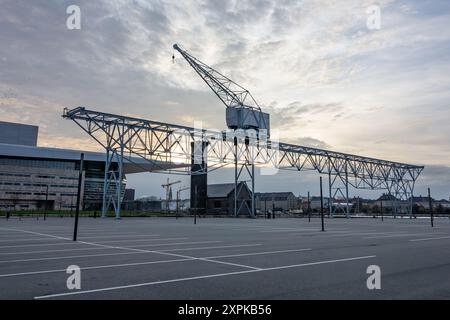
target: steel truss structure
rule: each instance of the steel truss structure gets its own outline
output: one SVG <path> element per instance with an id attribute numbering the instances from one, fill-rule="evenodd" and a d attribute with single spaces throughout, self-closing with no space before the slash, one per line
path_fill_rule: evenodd
<path id="1" fill-rule="evenodd" d="M 336 206 L 329 200 L 330 214 L 336 213 L 336 207 L 340 207 L 345 214 L 349 216 L 349 188 L 377 190 L 383 190 L 401 200 L 411 199 L 414 191 L 415 184 L 424 167 L 354 155 L 260 139 L 255 130 L 217 131 L 207 130 L 100 112 L 80 107 L 70 110 L 64 109 L 63 118 L 72 120 L 105 149 L 106 153 L 105 179 L 103 205 L 103 216 L 112 204 L 118 219 L 120 215 L 123 169 L 124 161 L 143 167 L 147 164 L 151 164 L 154 172 L 191 175 L 205 174 L 223 167 L 235 167 L 235 185 L 243 172 L 247 173 L 251 183 L 251 190 L 253 195 L 251 212 L 255 214 L 255 166 L 261 167 L 261 174 L 273 174 L 273 170 L 291 170 L 300 171 L 313 170 L 328 176 L 330 199 L 340 196 L 344 205 Z M 235 194 L 235 215 L 239 214 L 240 205 Z M 208 148 L 192 148 L 200 143 Z M 173 164 L 169 169 L 160 163 Z M 412 202 L 409 211 L 412 212 Z M 113 161 L 118 165 L 112 166 Z M 116 188 L 111 188 L 112 183 Z"/>

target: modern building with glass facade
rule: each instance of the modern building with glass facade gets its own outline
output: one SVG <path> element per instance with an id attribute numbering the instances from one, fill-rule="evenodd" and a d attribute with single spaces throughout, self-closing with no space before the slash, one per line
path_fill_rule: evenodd
<path id="1" fill-rule="evenodd" d="M 102 205 L 106 157 L 104 153 L 90 152 L 75 150 L 37 147 L 38 128 L 33 126 L 0 122 L 0 210 L 6 211 L 23 210 L 37 210 L 41 209 L 54 210 L 74 210 L 76 205 L 81 152 L 84 153 L 84 166 L 81 190 L 81 207 L 86 210 L 100 210 Z M 147 163 L 137 166 L 131 163 L 123 162 L 124 177 L 122 181 L 122 196 L 124 195 L 126 183 L 126 174 L 150 171 L 154 168 Z M 158 168 L 171 165 L 157 162 Z M 111 184 L 109 192 L 114 193 L 115 185 Z M 114 169 L 114 162 L 111 169 Z"/>
<path id="2" fill-rule="evenodd" d="M 0 210 L 35 210 L 39 209 L 58 210 L 71 210 L 75 208 L 77 194 L 81 151 L 35 147 L 4 144 L 0 144 Z M 81 205 L 84 210 L 97 210 L 101 208 L 103 193 L 105 155 L 101 153 L 83 152 L 85 156 L 83 177 L 81 189 Z M 125 190 L 126 178 L 122 182 L 123 186 L 122 190 Z"/>

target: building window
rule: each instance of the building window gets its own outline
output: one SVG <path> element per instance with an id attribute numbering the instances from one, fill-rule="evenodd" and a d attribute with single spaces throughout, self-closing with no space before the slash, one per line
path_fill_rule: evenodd
<path id="1" fill-rule="evenodd" d="M 215 201 L 214 202 L 214 208 L 221 208 L 221 201 L 217 200 Z"/>

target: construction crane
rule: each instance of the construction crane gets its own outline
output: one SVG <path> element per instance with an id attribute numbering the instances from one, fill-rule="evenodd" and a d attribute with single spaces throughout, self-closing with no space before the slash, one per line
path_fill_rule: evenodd
<path id="1" fill-rule="evenodd" d="M 176 202 L 177 201 L 176 211 L 178 215 L 179 209 L 179 201 L 181 200 L 180 196 L 181 192 L 186 191 L 184 190 L 188 190 L 191 188 L 187 187 L 180 187 L 182 188 L 178 189 L 177 194 Z"/>
<path id="2" fill-rule="evenodd" d="M 166 184 L 162 184 L 161 186 L 166 189 L 166 211 L 167 213 L 170 212 L 170 207 L 169 204 L 171 199 L 172 201 L 172 185 L 178 184 L 182 182 L 180 181 L 170 182 L 168 177 Z"/>
<path id="3" fill-rule="evenodd" d="M 268 138 L 270 135 L 270 119 L 269 114 L 262 112 L 261 108 L 249 91 L 213 68 L 207 65 L 184 50 L 178 45 L 174 43 L 173 48 L 178 51 L 210 88 L 222 102 L 226 107 L 226 120 L 228 128 L 236 130 L 239 129 L 255 129 L 260 136 L 263 132 Z M 176 58 L 173 54 L 172 59 Z"/>

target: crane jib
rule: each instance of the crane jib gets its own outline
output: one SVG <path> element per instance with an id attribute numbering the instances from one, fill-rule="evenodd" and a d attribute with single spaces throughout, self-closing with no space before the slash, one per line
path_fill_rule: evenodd
<path id="1" fill-rule="evenodd" d="M 222 102 L 226 107 L 226 122 L 229 129 L 241 129 L 245 130 L 252 129 L 259 131 L 265 131 L 265 135 L 270 136 L 270 115 L 261 111 L 260 107 L 249 91 L 224 75 L 196 58 L 182 49 L 177 44 L 173 44 L 173 48 L 178 51 L 189 64 Z"/>

